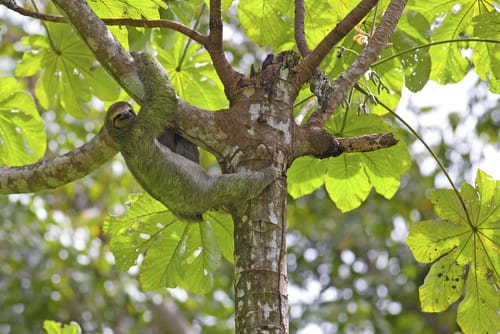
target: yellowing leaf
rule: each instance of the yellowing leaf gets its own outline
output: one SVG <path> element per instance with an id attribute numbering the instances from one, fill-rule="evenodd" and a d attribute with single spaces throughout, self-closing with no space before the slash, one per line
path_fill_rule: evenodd
<path id="1" fill-rule="evenodd" d="M 452 252 L 448 255 L 438 260 L 431 268 L 425 279 L 424 283 L 419 289 L 420 301 L 422 306 L 422 310 L 426 312 L 438 312 L 443 311 L 448 308 L 448 306 L 459 298 L 462 292 L 462 287 L 464 283 L 464 278 L 465 268 L 454 261 L 457 252 Z"/>
<path id="2" fill-rule="evenodd" d="M 423 263 L 430 263 L 437 260 L 443 255 L 458 247 L 463 240 L 460 239 L 464 237 L 467 228 L 461 225 L 443 221 L 426 221 L 422 222 L 410 222 L 410 233 L 407 239 L 407 243 L 417 261 Z"/>

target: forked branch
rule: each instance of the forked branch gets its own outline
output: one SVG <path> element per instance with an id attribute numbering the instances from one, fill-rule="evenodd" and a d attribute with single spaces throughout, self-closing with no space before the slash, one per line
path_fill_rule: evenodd
<path id="1" fill-rule="evenodd" d="M 343 101 L 347 93 L 356 83 L 364 73 L 368 70 L 370 66 L 377 58 L 386 47 L 390 37 L 396 26 L 408 0 L 392 0 L 386 10 L 379 25 L 375 31 L 368 44 L 344 74 L 340 77 L 336 79 L 332 87 L 327 103 L 326 107 L 317 109 L 310 118 L 307 124 L 309 126 L 322 127 L 328 119 Z"/>
<path id="2" fill-rule="evenodd" d="M 318 44 L 314 50 L 309 53 L 297 67 L 298 72 L 297 81 L 298 86 L 302 86 L 310 78 L 312 74 L 320 64 L 321 62 L 336 44 L 350 32 L 369 12 L 373 7 L 377 4 L 378 0 L 362 0 L 346 17 L 339 22 L 335 28 L 331 30 L 325 38 Z"/>

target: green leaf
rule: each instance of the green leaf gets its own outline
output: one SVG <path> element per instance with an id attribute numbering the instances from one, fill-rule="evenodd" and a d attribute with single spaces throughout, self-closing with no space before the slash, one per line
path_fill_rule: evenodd
<path id="1" fill-rule="evenodd" d="M 473 36 L 473 28 L 472 19 L 476 16 L 484 13 L 496 11 L 493 4 L 482 1 L 467 0 L 459 1 L 451 1 L 431 0 L 429 1 L 413 1 L 409 4 L 408 9 L 413 9 L 425 16 L 428 22 L 434 23 L 435 27 L 432 31 L 432 41 L 439 41 L 454 40 L 466 37 Z M 431 47 L 430 52 L 432 62 L 431 79 L 442 84 L 459 82 L 471 68 L 469 61 L 462 54 L 460 48 L 466 48 L 469 46 L 465 43 L 451 43 L 447 45 L 440 44 Z M 478 62 L 475 66 L 482 65 Z"/>
<path id="2" fill-rule="evenodd" d="M 0 78 L 0 165 L 23 165 L 35 162 L 42 158 L 46 149 L 46 134 L 44 128 L 44 123 L 38 112 L 35 104 L 31 96 L 25 92 L 21 90 L 21 85 L 13 78 Z"/>
<path id="3" fill-rule="evenodd" d="M 436 211 L 437 215 L 446 220 L 452 221 L 455 223 L 459 223 L 465 226 L 469 225 L 468 224 L 466 214 L 461 204 L 454 191 L 449 189 L 435 189 L 431 194 L 430 199 L 434 206 Z"/>
<path id="4" fill-rule="evenodd" d="M 363 153 L 346 153 L 336 158 L 329 158 L 328 173 L 330 177 L 327 182 L 327 190 L 331 198 L 342 211 L 349 211 L 359 206 L 367 197 L 371 188 L 375 188 L 376 192 L 389 199 L 394 195 L 399 187 L 401 175 L 409 169 L 411 162 L 407 147 L 402 141 L 396 145 L 386 149 Z M 367 134 L 392 132 L 391 128 L 385 123 L 381 117 L 373 115 L 351 116 L 344 120 L 345 115 L 338 114 L 328 121 L 325 128 L 337 136 L 352 137 Z"/>
<path id="5" fill-rule="evenodd" d="M 311 49 L 315 48 L 319 43 L 331 30 L 338 22 L 337 7 L 336 1 L 305 1 L 304 5 L 306 13 L 304 27 L 308 44 Z"/>
<path id="6" fill-rule="evenodd" d="M 399 103 L 401 97 L 404 81 L 404 76 L 403 67 L 399 61 L 396 58 L 380 63 L 373 68 L 377 71 L 371 70 L 367 72 L 368 77 L 364 76 L 358 83 L 365 88 L 391 109 L 395 109 Z M 370 113 L 378 115 L 384 115 L 388 113 L 385 107 L 377 104 L 372 104 L 370 107 Z M 394 54 L 394 50 L 390 49 L 386 49 L 383 53 L 382 57 L 387 57 Z"/>
<path id="7" fill-rule="evenodd" d="M 489 82 L 489 87 L 492 92 L 496 93 L 500 93 L 500 66 L 500 43 L 475 43 L 474 48 L 473 57 L 474 69 L 481 79 Z M 491 11 L 491 12 L 479 15 L 473 18 L 474 30 L 474 36 L 496 40 L 498 41 L 500 34 L 499 21 L 500 23 L 500 13 L 494 10 Z"/>
<path id="8" fill-rule="evenodd" d="M 205 216 L 212 224 L 214 231 L 215 238 L 219 249 L 226 260 L 232 263 L 234 262 L 234 226 L 232 218 L 230 214 L 226 214 L 219 212 L 213 211 L 209 211 Z"/>
<path id="9" fill-rule="evenodd" d="M 153 290 L 165 287 L 175 287 L 181 283 L 180 258 L 182 257 L 189 229 L 189 225 L 184 223 L 176 222 L 163 229 L 152 241 L 140 268 L 140 282 L 144 290 Z"/>
<path id="10" fill-rule="evenodd" d="M 136 263 L 138 256 L 149 247 L 151 236 L 158 232 L 161 228 L 172 224 L 177 220 L 171 213 L 167 212 L 165 207 L 160 203 L 147 194 L 139 194 L 131 196 L 130 201 L 130 208 L 127 213 L 122 217 L 108 216 L 104 223 L 103 231 L 111 236 L 110 246 L 115 258 L 116 264 L 120 270 L 127 270 Z"/>
<path id="11" fill-rule="evenodd" d="M 493 333 L 498 329 L 499 319 L 500 301 L 498 289 L 498 281 L 495 289 L 495 282 L 491 279 L 496 275 L 492 272 L 493 268 L 487 266 L 481 265 L 474 270 L 470 270 L 466 282 L 465 297 L 458 307 L 457 314 L 457 321 L 464 333 Z M 478 258 L 486 259 L 486 254 L 481 253 Z M 500 257 L 497 251 L 496 259 Z M 497 262 L 496 269 L 500 267 Z M 498 271 L 496 276 L 498 277 Z"/>
<path id="12" fill-rule="evenodd" d="M 95 1 L 90 1 L 89 4 L 98 16 L 102 18 L 122 18 L 145 19 L 151 20 L 160 19 L 159 8 L 167 8 L 163 1 L 151 0 L 124 0 L 120 1 L 112 0 L 97 0 Z M 124 27 L 112 26 L 108 26 L 108 28 L 119 42 L 126 48 L 128 48 L 128 30 Z"/>
<path id="13" fill-rule="evenodd" d="M 460 193 L 467 211 L 464 210 L 455 193 L 450 190 L 437 190 L 431 194 L 431 200 L 434 204 L 436 213 L 446 221 L 428 221 L 420 223 L 411 223 L 407 243 L 417 261 L 427 263 L 437 260 L 432 266 L 420 291 L 420 299 L 423 310 L 433 312 L 442 311 L 460 297 L 467 267 L 468 269 L 465 287 L 465 297 L 459 306 L 457 321 L 465 332 L 478 333 L 494 333 L 498 328 L 498 312 L 500 312 L 500 294 L 497 288 L 500 282 L 500 181 L 495 181 L 487 174 L 479 169 L 474 186 L 463 183 Z"/>
<path id="14" fill-rule="evenodd" d="M 186 245 L 186 251 L 183 257 L 182 265 L 183 271 L 181 286 L 190 290 L 196 293 L 202 294 L 209 291 L 213 284 L 213 276 L 212 274 L 220 260 L 220 252 L 218 249 L 212 225 L 209 222 L 205 221 L 198 224 L 190 225 L 191 229 Z"/>
<path id="15" fill-rule="evenodd" d="M 467 228 L 462 225 L 444 221 L 425 221 L 423 222 L 410 222 L 410 233 L 407 239 L 407 243 L 417 261 L 423 263 L 430 263 L 438 259 L 445 254 L 458 247 L 463 242 L 468 241 L 462 239 L 466 237 Z"/>
<path id="16" fill-rule="evenodd" d="M 152 20 L 160 18 L 158 10 L 160 8 L 167 8 L 163 1 L 159 0 L 122 0 L 118 1 L 114 0 L 95 0 L 90 2 L 93 10 L 100 16 L 110 18 L 122 17 L 122 18 L 145 19 Z"/>
<path id="17" fill-rule="evenodd" d="M 325 181 L 326 189 L 331 199 L 342 212 L 346 212 L 358 207 L 362 204 L 367 197 L 371 189 L 369 179 L 363 169 L 360 155 L 343 155 L 337 158 L 331 158 L 328 165 L 328 172 Z"/>
<path id="18" fill-rule="evenodd" d="M 256 0 L 239 1 L 238 10 L 238 17 L 244 32 L 248 38 L 260 46 L 279 48 L 285 42 L 293 41 L 293 15 L 294 7 L 292 2 L 277 0 L 264 1 Z"/>
<path id="19" fill-rule="evenodd" d="M 59 108 L 76 117 L 85 117 L 84 110 L 88 109 L 87 104 L 94 94 L 103 101 L 110 101 L 116 99 L 119 93 L 119 87 L 107 73 L 98 65 L 93 55 L 76 33 L 64 25 L 46 23 L 51 43 L 48 42 L 48 36 L 27 39 L 27 43 L 33 42 L 32 46 L 33 51 L 24 53 L 22 61 L 16 67 L 16 76 L 30 76 L 40 71 L 40 77 L 36 84 L 35 90 L 40 103 L 45 108 Z"/>

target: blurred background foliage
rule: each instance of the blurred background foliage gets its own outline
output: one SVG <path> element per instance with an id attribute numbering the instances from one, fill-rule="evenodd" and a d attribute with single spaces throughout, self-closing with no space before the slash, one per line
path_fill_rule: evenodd
<path id="1" fill-rule="evenodd" d="M 85 179 L 55 190 L 29 195 L 0 196 L 0 333 L 41 333 L 44 319 L 51 319 L 66 323 L 73 320 L 79 323 L 85 333 L 169 333 L 169 328 L 163 319 L 164 306 L 173 301 L 187 321 L 198 333 L 233 333 L 233 266 L 223 262 L 215 276 L 214 291 L 201 297 L 179 289 L 167 289 L 153 293 L 142 293 L 135 268 L 124 274 L 117 270 L 106 239 L 102 232 L 102 223 L 107 214 L 123 214 L 129 193 L 141 191 L 118 156 Z M 418 289 L 428 268 L 415 262 L 405 244 L 408 222 L 434 218 L 427 192 L 437 186 L 446 186 L 443 176 L 418 142 L 395 121 L 386 117 L 410 148 L 414 163 L 409 173 L 402 177 L 401 188 L 390 202 L 373 193 L 360 209 L 341 215 L 322 188 L 310 195 L 288 203 L 288 249 L 291 333 L 452 333 L 457 331 L 454 307 L 439 315 L 421 313 L 418 301 Z M 456 182 L 471 181 L 476 169 L 492 152 L 497 154 L 500 123 L 500 97 L 489 94 L 486 86 L 479 81 L 470 85 L 466 102 L 459 111 L 426 104 L 424 95 L 406 99 L 398 111 L 416 127 L 444 162 Z M 43 111 L 48 143 L 47 157 L 60 155 L 86 142 L 102 126 L 103 102 L 93 101 L 85 118 L 76 118 L 63 112 Z M 0 6 L 0 76 L 11 75 L 24 50 L 21 40 L 27 34 L 44 31 L 38 21 L 23 19 Z M 229 60 L 245 73 L 249 73 L 250 64 L 262 62 L 267 50 L 259 49 L 230 27 L 226 44 Z M 129 27 L 129 44 L 132 49 L 145 47 L 150 33 Z M 174 17 L 187 22 L 199 12 L 199 7 L 185 5 L 184 17 Z M 226 14 L 228 26 L 237 27 L 232 6 Z M 33 92 L 34 77 L 22 81 Z M 199 30 L 206 31 L 207 18 L 202 16 Z M 204 156 L 207 167 L 214 161 Z M 439 115 L 439 122 L 427 121 Z M 170 12 L 164 12 L 165 17 L 174 18 Z M 486 169 L 491 174 L 498 172 Z"/>

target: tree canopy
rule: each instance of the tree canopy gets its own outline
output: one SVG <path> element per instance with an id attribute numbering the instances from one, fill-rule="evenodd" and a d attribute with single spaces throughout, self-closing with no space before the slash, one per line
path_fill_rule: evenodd
<path id="1" fill-rule="evenodd" d="M 9 306 L 0 312 L 0 333 L 41 330 L 58 333 L 58 325 L 45 319 L 68 323 L 75 319 L 85 331 L 122 332 L 133 329 L 139 332 L 215 333 L 236 332 L 412 332 L 424 333 L 451 332 L 459 328 L 466 333 L 493 332 L 499 328 L 500 228 L 500 182 L 476 166 L 486 147 L 498 148 L 500 73 L 500 11 L 492 3 L 481 1 L 319 1 L 155 1 L 60 1 L 32 3 L 1 0 L 0 51 L 6 65 L 0 69 L 0 183 L 1 203 L 0 246 L 0 303 Z M 129 52 L 153 52 L 165 69 L 178 96 L 177 111 L 168 125 L 200 147 L 203 167 L 225 173 L 258 168 L 271 164 L 280 167 L 284 174 L 256 199 L 245 205 L 205 213 L 203 223 L 185 223 L 140 188 L 128 172 L 111 139 L 101 130 L 105 109 L 117 100 L 144 103 L 145 91 Z M 478 78 L 463 109 L 446 115 L 443 122 L 426 128 L 413 125 L 398 108 L 402 95 L 420 92 L 430 80 L 446 86 L 460 82 L 471 72 Z M 418 120 L 426 115 L 444 113 L 431 107 L 409 111 Z M 433 159 L 435 166 L 427 173 L 422 173 L 423 157 Z M 438 178 L 447 182 L 447 189 L 433 189 Z M 436 131 L 438 139 L 431 144 L 425 131 Z M 463 139 L 463 132 L 472 132 L 473 143 Z M 442 318 L 420 312 L 444 312 Z M 464 175 L 475 173 L 472 183 Z M 63 329 L 72 333 L 76 326 Z"/>

